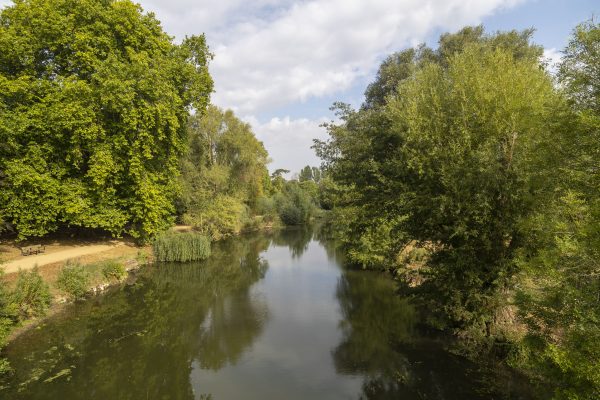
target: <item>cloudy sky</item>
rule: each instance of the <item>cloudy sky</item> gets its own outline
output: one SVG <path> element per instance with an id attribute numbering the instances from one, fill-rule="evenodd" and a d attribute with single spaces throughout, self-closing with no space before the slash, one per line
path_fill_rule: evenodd
<path id="1" fill-rule="evenodd" d="M 215 83 L 214 103 L 224 108 L 231 108 L 243 119 L 251 123 L 258 138 L 263 141 L 272 158 L 271 169 L 285 168 L 297 171 L 306 164 L 318 165 L 319 161 L 310 148 L 313 138 L 324 138 L 325 132 L 318 125 L 332 118 L 329 107 L 333 101 L 339 100 L 358 106 L 362 101 L 362 93 L 373 77 L 381 60 L 391 53 L 424 41 L 434 47 L 439 33 L 456 30 L 465 25 L 483 23 L 488 30 L 536 28 L 535 41 L 547 48 L 547 55 L 556 58 L 566 43 L 570 31 L 577 23 L 589 18 L 600 10 L 597 0 L 250 0 L 140 0 L 144 9 L 155 13 L 166 31 L 180 40 L 186 35 L 205 33 L 215 58 L 210 67 Z M 6 0 L 0 0 L 0 6 L 10 3 Z"/>

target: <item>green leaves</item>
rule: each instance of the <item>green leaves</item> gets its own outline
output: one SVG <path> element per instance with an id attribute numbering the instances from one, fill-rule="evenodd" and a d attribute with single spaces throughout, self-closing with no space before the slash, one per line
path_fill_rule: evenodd
<path id="1" fill-rule="evenodd" d="M 558 75 L 562 86 L 558 89 L 538 61 L 542 49 L 529 43 L 532 30 L 484 35 L 482 27 L 466 28 L 455 34 L 442 35 L 437 51 L 421 47 L 392 55 L 382 64 L 376 81 L 367 89 L 365 105 L 358 111 L 339 106 L 341 125 L 327 125 L 331 140 L 314 144 L 319 156 L 323 157 L 327 173 L 337 186 L 334 196 L 336 227 L 351 261 L 366 267 L 405 271 L 400 251 L 409 243 L 428 250 L 426 258 L 418 265 L 407 265 L 406 270 L 420 275 L 413 293 L 448 326 L 477 341 L 510 340 L 521 349 L 513 364 L 555 385 L 557 399 L 590 399 L 598 397 L 600 294 L 600 207 L 599 140 L 598 24 L 590 20 L 576 28 Z M 518 322 L 527 324 L 526 332 L 518 333 Z M 519 309 L 519 321 L 514 315 L 516 305 Z"/>
<path id="2" fill-rule="evenodd" d="M 166 227 L 174 210 L 173 204 L 178 192 L 178 160 L 184 149 L 188 114 L 193 106 L 201 114 L 208 101 L 212 86 L 207 64 L 211 57 L 203 36 L 191 37 L 178 46 L 163 31 L 154 16 L 142 13 L 141 7 L 128 1 L 29 0 L 17 3 L 3 10 L 0 19 L 0 104 L 0 168 L 2 172 L 0 209 L 8 222 L 14 225 L 21 238 L 44 235 L 65 224 L 104 229 L 116 235 L 126 232 L 145 239 Z"/>
<path id="3" fill-rule="evenodd" d="M 194 225 L 197 229 L 215 239 L 233 234 L 240 231 L 247 216 L 247 208 L 254 208 L 265 191 L 265 178 L 267 170 L 268 155 L 262 143 L 257 140 L 248 124 L 240 121 L 231 110 L 224 111 L 215 106 L 209 106 L 205 115 L 192 115 L 188 122 L 188 150 L 181 161 L 182 175 L 181 180 L 183 188 L 180 201 L 180 213 L 184 222 Z"/>
<path id="4" fill-rule="evenodd" d="M 64 292 L 74 301 L 84 299 L 88 293 L 90 281 L 90 275 L 83 265 L 75 264 L 73 265 L 68 265 L 62 268 L 57 278 L 56 287 Z"/>

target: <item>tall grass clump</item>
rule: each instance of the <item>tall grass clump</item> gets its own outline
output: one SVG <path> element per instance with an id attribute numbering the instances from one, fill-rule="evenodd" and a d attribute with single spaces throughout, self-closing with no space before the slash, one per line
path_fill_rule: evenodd
<path id="1" fill-rule="evenodd" d="M 210 254 L 210 241 L 207 236 L 193 232 L 176 233 L 170 232 L 157 236 L 153 243 L 153 248 L 155 259 L 162 262 L 183 262 L 201 260 L 206 259 Z"/>

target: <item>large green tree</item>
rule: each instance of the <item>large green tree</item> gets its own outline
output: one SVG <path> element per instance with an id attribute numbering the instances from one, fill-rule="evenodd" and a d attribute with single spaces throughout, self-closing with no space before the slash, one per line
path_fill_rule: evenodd
<path id="1" fill-rule="evenodd" d="M 341 234 L 351 260 L 366 267 L 395 269 L 399 267 L 398 254 L 413 240 L 431 251 L 427 269 L 420 271 L 428 277 L 421 290 L 429 289 L 436 294 L 428 297 L 455 327 L 489 334 L 502 297 L 516 271 L 513 255 L 521 240 L 518 228 L 519 218 L 533 207 L 530 192 L 545 190 L 532 163 L 537 149 L 559 129 L 550 123 L 561 106 L 561 99 L 555 95 L 551 79 L 539 65 L 540 48 L 529 43 L 530 31 L 484 35 L 480 28 L 466 28 L 455 34 L 442 36 L 437 51 L 421 49 L 406 52 L 385 62 L 375 83 L 368 88 L 366 105 L 357 112 L 342 104 L 337 107 L 342 123 L 328 126 L 331 138 L 327 143 L 317 142 L 317 151 L 325 162 L 326 171 L 340 186 L 337 200 Z M 375 91 L 381 80 L 383 88 Z"/>
<path id="2" fill-rule="evenodd" d="M 420 48 L 393 55 L 383 63 L 375 82 L 367 89 L 365 103 L 358 112 L 341 103 L 335 106 L 342 123 L 328 125 L 330 140 L 315 145 L 335 186 L 336 227 L 351 261 L 368 268 L 391 269 L 407 277 L 419 276 L 412 291 L 436 314 L 471 339 L 512 340 L 511 361 L 554 388 L 557 399 L 596 399 L 600 394 L 599 300 L 600 192 L 599 54 L 600 30 L 593 20 L 577 26 L 559 69 L 558 83 L 544 69 L 540 48 L 529 43 L 531 31 L 485 35 L 481 28 L 466 28 L 455 34 L 444 34 L 436 51 Z M 424 258 L 405 268 L 414 246 Z"/>
<path id="3" fill-rule="evenodd" d="M 187 37 L 179 46 L 163 31 L 159 22 L 152 13 L 144 13 L 140 6 L 130 1 L 94 0 L 21 0 L 2 10 L 0 20 L 0 215 L 15 227 L 21 237 L 40 236 L 64 226 L 99 228 L 117 235 L 126 232 L 138 237 L 148 237 L 166 227 L 174 210 L 173 201 L 178 191 L 178 161 L 185 144 L 186 124 L 190 108 L 202 112 L 207 105 L 212 86 L 207 66 L 210 56 L 203 36 Z"/>

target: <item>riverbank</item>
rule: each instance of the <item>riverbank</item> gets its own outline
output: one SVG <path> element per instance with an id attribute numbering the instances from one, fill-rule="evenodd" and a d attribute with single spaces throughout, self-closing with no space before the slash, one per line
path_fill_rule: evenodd
<path id="1" fill-rule="evenodd" d="M 135 285 L 107 291 L 104 295 L 66 307 L 62 312 L 22 335 L 7 347 L 5 354 L 14 372 L 0 381 L 0 397 L 15 399 L 81 399 L 81 394 L 94 393 L 95 398 L 185 398 L 190 392 L 219 399 L 236 398 L 260 399 L 269 398 L 431 398 L 487 400 L 529 399 L 527 382 L 493 365 L 487 368 L 483 357 L 480 365 L 446 350 L 455 338 L 431 334 L 421 329 L 421 316 L 407 299 L 397 295 L 395 283 L 385 274 L 346 268 L 335 242 L 310 226 L 300 226 L 275 232 L 241 235 L 214 243 L 209 257 L 205 261 L 144 267 L 134 274 Z"/>
<path id="2" fill-rule="evenodd" d="M 96 239 L 84 238 L 78 239 L 70 238 L 50 239 L 46 238 L 27 242 L 6 241 L 0 244 L 0 270 L 2 274 L 0 279 L 11 291 L 15 287 L 20 271 L 27 271 L 35 268 L 42 279 L 49 287 L 51 298 L 50 305 L 43 316 L 27 319 L 10 328 L 10 332 L 5 337 L 5 346 L 25 332 L 42 324 L 49 318 L 63 310 L 66 305 L 74 301 L 67 293 L 57 287 L 57 281 L 62 270 L 69 265 L 77 265 L 82 267 L 89 276 L 89 284 L 86 290 L 89 296 L 99 295 L 108 289 L 122 284 L 130 278 L 133 272 L 142 266 L 153 262 L 153 251 L 151 245 L 139 245 L 131 239 Z M 107 263 L 117 263 L 122 265 L 127 275 L 121 279 L 107 278 L 103 272 L 103 267 Z M 278 224 L 272 224 L 256 223 L 235 234 L 237 235 L 259 232 L 269 232 L 282 227 Z M 23 256 L 21 249 L 34 246 L 42 246 L 46 250 L 42 253 L 37 255 Z M 194 231 L 194 227 L 186 225 L 176 225 L 170 230 L 181 233 Z"/>
<path id="3" fill-rule="evenodd" d="M 3 262 L 0 266 L 2 285 L 11 292 L 17 285 L 20 271 L 28 271 L 36 269 L 42 283 L 48 286 L 49 298 L 49 305 L 44 314 L 22 320 L 17 324 L 7 327 L 4 332 L 4 344 L 12 341 L 25 332 L 42 324 L 48 318 L 58 313 L 72 300 L 64 291 L 59 289 L 57 284 L 61 271 L 68 265 L 79 265 L 89 277 L 86 284 L 88 296 L 103 293 L 107 288 L 120 284 L 130 272 L 151 261 L 152 255 L 152 250 L 150 246 L 139 246 L 134 241 L 125 239 L 113 240 L 86 238 L 47 238 L 23 243 L 7 240 L 0 244 L 0 255 Z M 122 279 L 107 277 L 102 269 L 109 263 L 116 264 L 128 274 Z M 21 249 L 32 246 L 42 246 L 46 251 L 37 255 L 23 256 Z"/>

